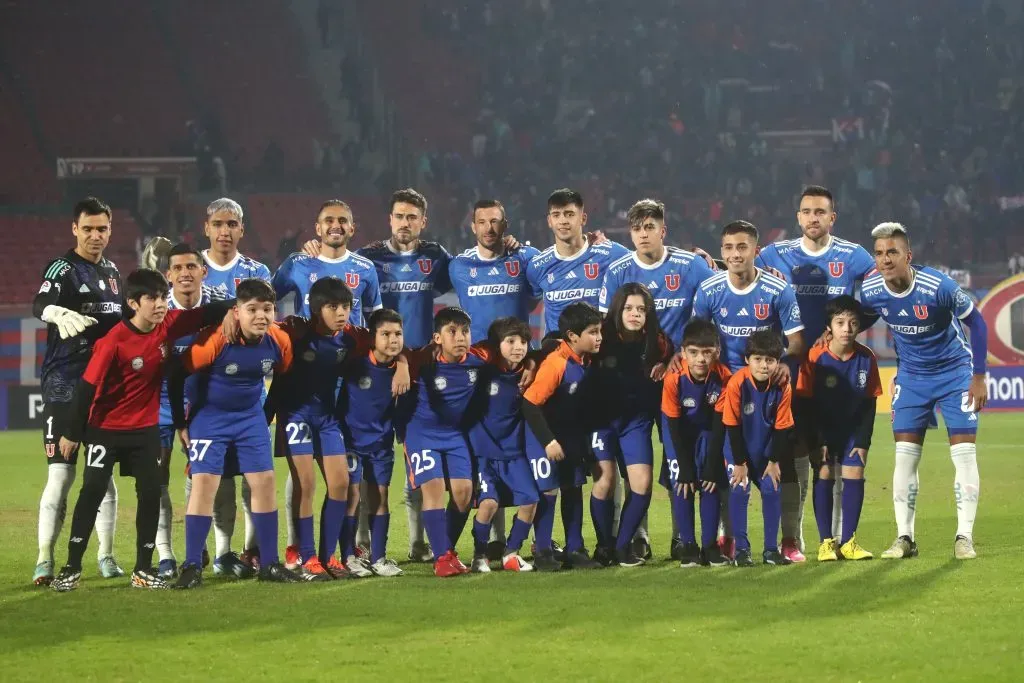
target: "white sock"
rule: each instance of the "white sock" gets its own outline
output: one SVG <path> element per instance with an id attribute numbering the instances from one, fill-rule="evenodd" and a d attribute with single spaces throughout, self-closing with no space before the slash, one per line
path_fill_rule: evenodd
<path id="1" fill-rule="evenodd" d="M 47 466 L 47 481 L 40 500 L 38 530 L 38 553 L 37 563 L 53 562 L 54 546 L 59 535 L 66 515 L 68 494 L 76 476 L 75 466 L 67 463 L 56 463 Z"/>
<path id="2" fill-rule="evenodd" d="M 222 477 L 215 496 L 213 512 L 213 520 L 215 543 L 215 558 L 218 558 L 231 551 L 231 544 L 237 512 L 235 477 Z"/>
<path id="3" fill-rule="evenodd" d="M 841 538 L 842 530 L 842 501 L 843 479 L 841 475 L 841 466 L 837 465 L 838 471 L 833 473 L 834 480 L 833 493 L 833 508 L 832 531 L 832 537 L 837 539 Z"/>
<path id="4" fill-rule="evenodd" d="M 613 495 L 614 508 L 613 521 L 612 537 L 617 538 L 621 512 L 624 503 L 625 489 L 622 477 L 616 477 Z"/>
<path id="5" fill-rule="evenodd" d="M 734 537 L 731 527 L 731 518 L 729 512 L 729 489 L 727 485 L 724 489 L 719 489 L 720 507 L 720 519 L 718 535 L 728 537 Z"/>
<path id="6" fill-rule="evenodd" d="M 298 535 L 295 526 L 294 505 L 293 507 L 294 486 L 291 473 L 289 473 L 285 484 L 284 507 L 284 515 L 287 538 L 286 546 L 298 546 Z"/>
<path id="7" fill-rule="evenodd" d="M 364 487 L 365 483 L 361 487 L 361 497 L 357 509 L 357 520 L 356 541 L 357 545 L 369 547 L 371 542 L 370 538 L 369 519 L 368 507 L 366 503 L 365 492 Z"/>
<path id="8" fill-rule="evenodd" d="M 670 514 L 671 521 L 672 525 L 672 532 L 671 539 L 676 539 L 680 538 L 679 530 L 677 522 L 674 514 Z"/>
<path id="9" fill-rule="evenodd" d="M 489 541 L 496 542 L 506 543 L 506 519 L 505 508 L 498 509 L 492 520 L 490 536 Z"/>
<path id="10" fill-rule="evenodd" d="M 802 456 L 795 459 L 795 463 L 798 482 L 800 488 L 799 501 L 799 507 L 797 513 L 797 539 L 800 550 L 804 552 L 804 538 L 803 523 L 810 483 L 810 460 L 809 456 Z"/>
<path id="11" fill-rule="evenodd" d="M 248 481 L 244 475 L 240 475 L 241 481 L 241 496 L 244 520 L 245 538 L 243 549 L 247 550 L 258 546 L 258 542 L 256 528 L 252 520 L 251 505 L 251 489 Z"/>
<path id="12" fill-rule="evenodd" d="M 648 520 L 648 516 L 646 513 L 641 520 L 635 533 L 634 539 L 642 539 L 650 543 Z"/>
<path id="13" fill-rule="evenodd" d="M 404 501 L 407 513 L 409 538 L 410 550 L 413 544 L 424 542 L 424 529 L 422 519 L 422 492 L 418 489 L 414 489 L 404 488 Z"/>
<path id="14" fill-rule="evenodd" d="M 160 561 L 171 560 L 175 560 L 171 542 L 171 526 L 173 519 L 173 511 L 168 486 L 161 486 L 160 512 L 159 517 L 156 540 L 156 548 Z"/>
<path id="15" fill-rule="evenodd" d="M 954 490 L 957 509 L 957 535 L 961 535 L 973 540 L 973 528 L 976 516 L 980 491 L 980 477 L 977 460 L 976 443 L 960 443 L 950 446 L 951 457 L 955 468 Z"/>
<path id="16" fill-rule="evenodd" d="M 95 525 L 95 529 L 98 540 L 98 559 L 113 555 L 114 539 L 116 524 L 117 507 L 118 495 L 114 477 L 109 480 L 107 491 L 100 505 Z"/>
<path id="17" fill-rule="evenodd" d="M 919 483 L 918 470 L 923 445 L 909 442 L 897 442 L 895 446 L 895 458 L 893 478 L 893 500 L 898 536 L 908 536 L 912 541 L 914 538 L 914 527 L 917 497 L 919 493 Z"/>

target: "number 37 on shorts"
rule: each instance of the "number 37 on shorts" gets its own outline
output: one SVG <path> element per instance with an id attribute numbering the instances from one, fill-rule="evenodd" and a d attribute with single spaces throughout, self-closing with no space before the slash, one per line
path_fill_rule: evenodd
<path id="1" fill-rule="evenodd" d="M 897 376 L 892 388 L 892 420 L 894 433 L 914 433 L 923 432 L 931 426 L 936 426 L 933 412 L 936 408 L 941 412 L 949 435 L 977 433 L 978 417 L 968 393 L 971 376 L 969 371 L 965 373 L 958 373 L 948 378 L 931 378 L 927 381 L 906 379 Z"/>

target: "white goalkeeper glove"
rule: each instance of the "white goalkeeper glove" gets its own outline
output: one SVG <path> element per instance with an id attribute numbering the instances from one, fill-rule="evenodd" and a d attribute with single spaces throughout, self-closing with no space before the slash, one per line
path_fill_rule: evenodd
<path id="1" fill-rule="evenodd" d="M 68 339 L 81 333 L 87 328 L 97 323 L 95 318 L 83 315 L 66 308 L 54 305 L 49 305 L 44 308 L 41 317 L 41 321 L 56 325 L 58 329 L 61 339 Z"/>

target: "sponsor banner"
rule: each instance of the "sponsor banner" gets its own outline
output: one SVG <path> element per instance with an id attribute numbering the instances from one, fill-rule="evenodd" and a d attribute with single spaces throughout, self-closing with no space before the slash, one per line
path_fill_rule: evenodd
<path id="1" fill-rule="evenodd" d="M 5 429 L 41 429 L 43 425 L 43 401 L 39 386 L 29 386 L 11 385 L 6 387 L 6 409 L 5 414 L 6 422 Z"/>
<path id="2" fill-rule="evenodd" d="M 195 172 L 197 167 L 197 160 L 193 157 L 167 157 L 163 158 L 58 158 L 56 171 L 58 179 L 71 178 L 124 178 L 147 177 L 176 177 Z"/>

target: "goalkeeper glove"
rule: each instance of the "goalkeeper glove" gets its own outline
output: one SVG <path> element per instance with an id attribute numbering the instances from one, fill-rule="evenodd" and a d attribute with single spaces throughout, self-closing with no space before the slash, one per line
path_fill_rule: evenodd
<path id="1" fill-rule="evenodd" d="M 160 271 L 168 267 L 167 262 L 168 256 L 173 245 L 167 238 L 158 236 L 152 238 L 147 244 L 143 251 L 140 264 L 144 267 Z"/>
<path id="2" fill-rule="evenodd" d="M 57 326 L 61 339 L 68 339 L 81 333 L 87 328 L 97 323 L 95 318 L 85 316 L 66 308 L 54 305 L 49 305 L 44 308 L 41 317 L 42 321 Z"/>

